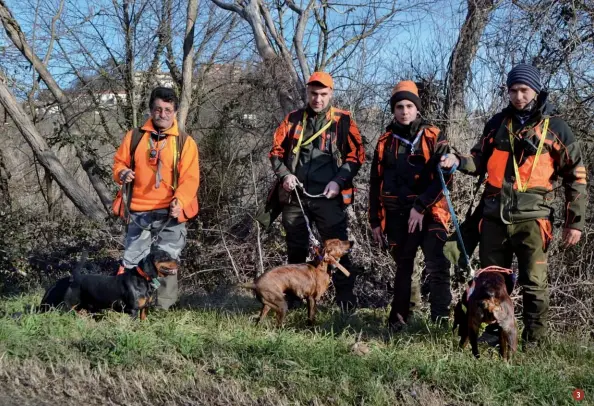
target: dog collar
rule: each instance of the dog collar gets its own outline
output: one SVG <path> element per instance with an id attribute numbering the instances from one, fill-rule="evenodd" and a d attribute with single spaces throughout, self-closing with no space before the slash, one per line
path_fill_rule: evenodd
<path id="1" fill-rule="evenodd" d="M 158 278 L 150 278 L 138 265 L 137 267 L 137 272 L 143 277 L 156 289 L 160 286 L 160 282 L 159 282 Z"/>
<path id="2" fill-rule="evenodd" d="M 141 266 L 137 266 L 136 269 L 139 275 L 146 279 L 156 290 L 160 285 L 158 278 L 151 278 L 139 267 Z M 126 272 L 126 268 L 122 265 L 119 269 L 117 273 L 117 275 L 121 275 L 125 273 Z"/>

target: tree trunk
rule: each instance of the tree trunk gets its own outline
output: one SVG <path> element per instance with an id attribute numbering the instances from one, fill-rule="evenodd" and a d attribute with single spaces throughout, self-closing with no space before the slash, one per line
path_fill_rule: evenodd
<path id="1" fill-rule="evenodd" d="M 50 171 L 51 174 L 67 196 L 82 213 L 95 220 L 103 220 L 106 216 L 105 210 L 88 196 L 88 192 L 83 189 L 76 181 L 74 181 L 71 174 L 67 172 L 63 165 L 51 150 L 44 139 L 39 133 L 16 99 L 11 93 L 6 84 L 0 81 L 0 102 L 6 110 L 40 162 L 43 167 Z"/>
<path id="2" fill-rule="evenodd" d="M 472 63 L 476 55 L 481 37 L 485 29 L 494 6 L 494 0 L 467 0 L 468 9 L 465 21 L 461 28 L 459 37 L 450 57 L 446 87 L 447 91 L 444 109 L 447 121 L 445 130 L 449 140 L 455 142 L 457 137 L 464 133 L 467 126 L 465 100 L 465 87 Z"/>
<path id="3" fill-rule="evenodd" d="M 70 101 L 56 82 L 41 60 L 37 56 L 27 42 L 21 29 L 17 22 L 12 16 L 4 1 L 0 0 L 0 18 L 9 37 L 15 45 L 33 66 L 38 73 L 61 107 L 61 111 L 64 116 L 68 133 L 74 133 L 73 126 L 76 126 L 76 112 L 72 109 Z M 100 175 L 101 171 L 94 159 L 87 154 L 77 143 L 74 143 L 76 154 L 94 189 L 98 195 L 106 211 L 110 211 L 112 199 L 111 193 L 102 179 Z"/>
<path id="4" fill-rule="evenodd" d="M 194 63 L 194 29 L 198 11 L 198 0 L 189 0 L 188 2 L 186 28 L 183 49 L 182 80 L 180 103 L 178 115 L 178 127 L 184 132 L 191 102 L 192 90 L 192 83 Z"/>
<path id="5" fill-rule="evenodd" d="M 0 151 L 0 215 L 10 212 L 11 208 L 11 199 L 9 190 L 8 185 L 8 181 L 10 178 L 10 174 L 7 169 L 5 165 L 2 151 Z"/>
<path id="6" fill-rule="evenodd" d="M 137 103 L 134 64 L 134 32 L 135 28 L 132 22 L 132 16 L 129 9 L 132 2 L 124 1 L 122 6 L 123 8 L 123 18 L 122 25 L 125 35 L 125 65 L 124 84 L 127 96 L 127 104 L 131 119 L 130 126 L 134 128 L 139 127 L 138 119 L 136 101 Z M 148 81 L 148 77 L 143 79 Z"/>

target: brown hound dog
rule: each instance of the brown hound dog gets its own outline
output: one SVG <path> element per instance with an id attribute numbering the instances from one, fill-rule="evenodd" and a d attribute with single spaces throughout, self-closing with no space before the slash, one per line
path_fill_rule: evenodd
<path id="1" fill-rule="evenodd" d="M 288 307 L 285 294 L 290 293 L 301 299 L 307 298 L 309 324 L 313 324 L 316 311 L 316 304 L 327 290 L 330 283 L 330 275 L 329 264 L 337 266 L 342 272 L 349 273 L 337 262 L 340 258 L 349 252 L 353 244 L 352 242 L 335 239 L 330 239 L 325 242 L 322 254 L 313 264 L 290 264 L 277 267 L 261 275 L 253 283 L 239 284 L 240 287 L 254 290 L 257 298 L 263 305 L 257 323 L 263 320 L 271 309 L 275 312 L 278 326 L 282 326 Z"/>
<path id="2" fill-rule="evenodd" d="M 478 335 L 481 325 L 498 323 L 499 327 L 499 353 L 505 360 L 509 360 L 511 353 L 517 352 L 517 329 L 514 314 L 514 308 L 506 285 L 505 274 L 511 275 L 512 271 L 508 269 L 492 266 L 478 271 L 471 285 L 464 293 L 454 310 L 454 322 L 453 329 L 459 328 L 460 341 L 459 346 L 463 349 L 470 340 L 473 355 L 478 359 L 480 355 L 478 348 Z"/>

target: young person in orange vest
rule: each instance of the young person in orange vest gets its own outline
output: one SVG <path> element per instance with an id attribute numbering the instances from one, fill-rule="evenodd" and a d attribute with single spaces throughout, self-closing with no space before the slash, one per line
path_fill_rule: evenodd
<path id="1" fill-rule="evenodd" d="M 441 167 L 448 168 L 456 165 L 460 171 L 473 175 L 487 174 L 486 190 L 483 195 L 484 207 L 480 227 L 480 242 L 479 251 L 481 267 L 495 265 L 511 269 L 513 254 L 517 256 L 519 273 L 518 280 L 523 292 L 523 313 L 524 329 L 522 335 L 525 344 L 536 344 L 546 336 L 549 305 L 549 296 L 547 284 L 547 249 L 552 238 L 552 216 L 553 182 L 561 176 L 565 192 L 565 221 L 563 233 L 563 242 L 566 247 L 576 244 L 580 239 L 584 223 L 586 199 L 586 170 L 583 163 L 579 144 L 565 121 L 555 115 L 552 107 L 547 101 L 547 93 L 543 89 L 538 69 L 531 65 L 519 64 L 510 71 L 507 78 L 509 105 L 489 120 L 478 143 L 472 148 L 470 156 L 450 154 L 442 158 Z"/>
<path id="2" fill-rule="evenodd" d="M 114 157 L 113 176 L 115 181 L 121 184 L 132 184 L 130 200 L 126 202 L 118 198 L 114 204 L 114 212 L 127 219 L 128 225 L 121 271 L 134 268 L 154 249 L 160 249 L 170 254 L 174 259 L 178 259 L 186 241 L 186 221 L 198 214 L 199 161 L 197 145 L 192 138 L 178 129 L 176 115 L 179 103 L 178 98 L 172 88 L 157 87 L 152 91 L 149 102 L 150 118 L 138 129 L 130 130 L 125 136 Z M 178 287 L 177 274 L 171 274 L 163 279 L 157 291 L 157 306 L 166 310 L 177 301 Z"/>
<path id="3" fill-rule="evenodd" d="M 274 134 L 273 145 L 269 155 L 274 172 L 282 182 L 281 193 L 283 194 L 282 223 L 285 229 L 289 263 L 304 263 L 307 257 L 309 243 L 306 222 L 295 193 L 299 194 L 306 215 L 317 228 L 323 241 L 335 238 L 347 240 L 347 219 L 345 208 L 353 200 L 353 190 L 352 181 L 364 161 L 364 149 L 359 131 L 349 112 L 331 106 L 334 84 L 331 76 L 324 72 L 315 72 L 307 82 L 307 92 L 308 104 L 306 108 L 297 110 L 287 115 Z M 341 309 L 348 311 L 356 307 L 356 298 L 353 291 L 356 276 L 352 269 L 349 255 L 344 255 L 339 262 L 352 274 L 348 278 L 341 272 L 334 273 L 333 280 L 336 291 L 336 301 Z"/>
<path id="4" fill-rule="evenodd" d="M 400 81 L 393 90 L 390 103 L 394 119 L 379 139 L 375 151 L 370 174 L 369 218 L 374 240 L 383 245 L 385 235 L 397 267 L 394 285 L 394 295 L 388 322 L 390 328 L 397 331 L 407 322 L 410 310 L 411 288 L 415 257 L 419 246 L 423 252 L 429 281 L 429 297 L 432 321 L 437 322 L 447 321 L 451 299 L 449 262 L 443 254 L 443 249 L 447 236 L 447 227 L 450 217 L 439 177 L 436 171 L 442 155 L 449 152 L 448 142 L 440 130 L 419 117 L 421 103 L 415 83 L 411 81 Z"/>

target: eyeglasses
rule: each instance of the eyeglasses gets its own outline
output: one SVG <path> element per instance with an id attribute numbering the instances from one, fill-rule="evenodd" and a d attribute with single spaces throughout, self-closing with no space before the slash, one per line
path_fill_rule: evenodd
<path id="1" fill-rule="evenodd" d="M 175 113 L 175 110 L 174 110 L 170 108 L 165 108 L 165 109 L 158 107 L 154 108 L 153 107 L 152 112 L 153 114 L 157 114 L 163 116 L 170 116 Z"/>

